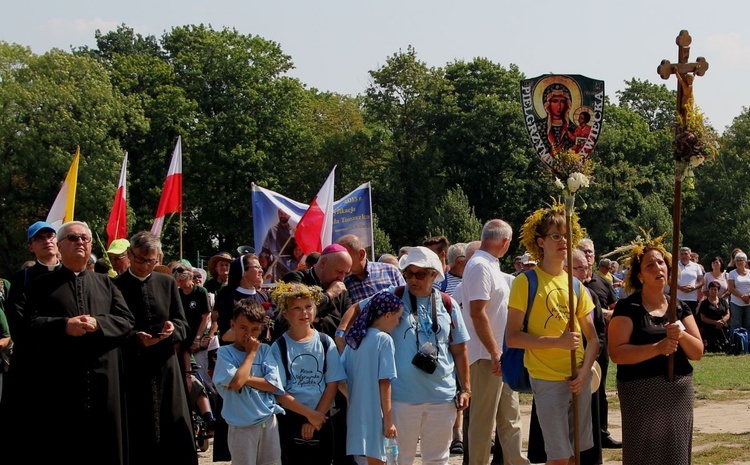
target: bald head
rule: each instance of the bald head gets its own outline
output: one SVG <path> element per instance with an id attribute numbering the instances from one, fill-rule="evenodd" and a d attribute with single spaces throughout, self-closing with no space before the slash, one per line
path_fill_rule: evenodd
<path id="1" fill-rule="evenodd" d="M 366 251 L 363 243 L 355 234 L 348 234 L 341 237 L 337 242 L 340 245 L 346 248 L 351 258 L 351 273 L 352 273 L 360 277 L 364 277 L 367 259 L 366 258 Z"/>
<path id="2" fill-rule="evenodd" d="M 322 255 L 314 267 L 315 272 L 320 280 L 322 287 L 327 288 L 332 283 L 336 281 L 343 281 L 345 276 L 349 273 L 352 266 L 352 261 L 351 257 L 347 251 L 341 251 Z"/>

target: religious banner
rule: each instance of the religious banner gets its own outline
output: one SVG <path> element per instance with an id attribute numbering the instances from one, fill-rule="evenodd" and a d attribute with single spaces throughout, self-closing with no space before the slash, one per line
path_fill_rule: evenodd
<path id="1" fill-rule="evenodd" d="M 521 81 L 521 101 L 525 125 L 533 146 L 543 163 L 551 168 L 553 159 L 559 153 L 571 150 L 587 158 L 592 154 L 601 130 L 605 97 L 604 82 L 579 75 L 555 75 L 547 74 Z"/>
<path id="2" fill-rule="evenodd" d="M 333 237 L 334 243 L 339 238 L 347 234 L 354 234 L 362 241 L 365 247 L 373 245 L 373 226 L 371 195 L 371 184 L 368 182 L 359 186 L 351 192 L 334 203 L 333 230 Z M 374 260 L 374 247 L 371 249 L 373 253 L 371 259 Z"/>
<path id="3" fill-rule="evenodd" d="M 279 250 L 285 241 L 284 229 L 288 230 L 292 236 L 302 216 L 308 209 L 308 205 L 291 199 L 276 192 L 253 184 L 252 189 L 252 209 L 255 247 L 256 255 L 265 252 L 273 259 L 276 254 L 284 256 L 294 254 L 292 241 L 283 250 Z M 346 234 L 355 234 L 360 238 L 366 247 L 373 245 L 373 231 L 370 182 L 361 185 L 335 202 L 333 206 L 333 222 L 332 241 L 336 242 L 340 237 Z"/>

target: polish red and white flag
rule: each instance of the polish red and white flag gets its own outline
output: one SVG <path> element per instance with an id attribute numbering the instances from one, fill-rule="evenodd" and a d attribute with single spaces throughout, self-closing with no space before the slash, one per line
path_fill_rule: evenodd
<path id="1" fill-rule="evenodd" d="M 151 231 L 156 237 L 161 237 L 162 230 L 164 223 L 164 218 L 167 214 L 178 213 L 182 211 L 182 160 L 181 137 L 179 135 L 174 151 L 162 192 L 160 201 Z"/>
<path id="2" fill-rule="evenodd" d="M 126 213 L 127 209 L 126 180 L 128 154 L 125 152 L 124 158 L 121 169 L 118 186 L 114 199 L 112 208 L 106 228 L 108 238 L 107 243 L 108 248 L 113 240 L 127 238 L 127 230 Z"/>
<path id="3" fill-rule="evenodd" d="M 297 245 L 302 249 L 304 254 L 308 254 L 314 251 L 322 252 L 323 248 L 332 243 L 333 220 L 334 188 L 334 181 L 335 165 L 323 186 L 311 202 L 307 210 L 303 215 L 298 223 L 294 235 Z"/>

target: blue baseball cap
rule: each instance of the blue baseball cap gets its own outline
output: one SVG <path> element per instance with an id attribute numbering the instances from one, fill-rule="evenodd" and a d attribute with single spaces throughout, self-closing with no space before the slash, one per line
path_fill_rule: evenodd
<path id="1" fill-rule="evenodd" d="M 53 232 L 57 232 L 56 231 L 53 225 L 47 222 L 43 221 L 37 221 L 28 228 L 28 232 L 27 235 L 29 243 L 35 235 L 44 230 L 49 230 Z"/>

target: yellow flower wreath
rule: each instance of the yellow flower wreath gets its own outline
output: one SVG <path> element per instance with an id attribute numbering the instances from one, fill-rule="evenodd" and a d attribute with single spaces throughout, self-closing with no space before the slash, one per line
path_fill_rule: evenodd
<path id="1" fill-rule="evenodd" d="M 322 288 L 318 286 L 310 286 L 300 283 L 288 283 L 281 281 L 277 281 L 276 286 L 271 293 L 271 297 L 274 301 L 280 310 L 287 310 L 287 303 L 289 299 L 306 298 L 310 298 L 315 305 L 318 305 L 321 301 L 323 297 Z"/>
<path id="2" fill-rule="evenodd" d="M 542 208 L 537 210 L 525 220 L 520 232 L 520 240 L 532 258 L 537 261 L 541 261 L 543 257 L 543 251 L 538 245 L 536 240 L 538 236 L 536 232 L 537 228 L 550 214 L 557 213 L 565 216 L 565 205 L 557 199 L 553 197 L 552 204 L 546 208 Z M 572 241 L 571 246 L 575 247 L 584 236 L 586 231 L 580 226 L 577 213 L 573 211 L 571 218 L 572 232 L 571 230 Z"/>

